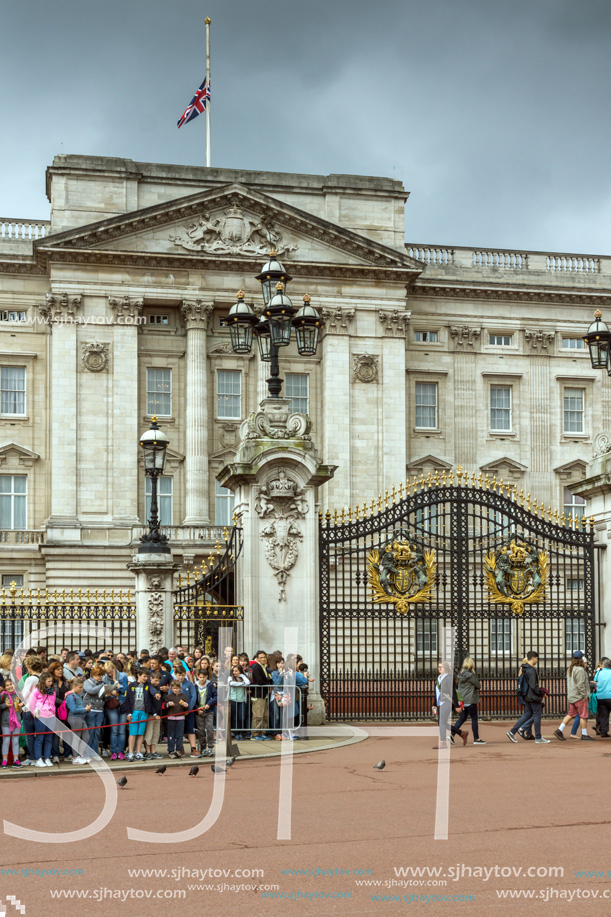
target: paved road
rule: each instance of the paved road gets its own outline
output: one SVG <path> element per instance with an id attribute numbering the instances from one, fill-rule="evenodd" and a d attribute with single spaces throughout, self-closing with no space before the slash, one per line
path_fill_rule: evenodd
<path id="1" fill-rule="evenodd" d="M 611 878 L 577 878 L 577 870 L 611 870 L 610 823 L 607 800 L 611 760 L 611 743 L 570 741 L 543 746 L 533 743 L 509 744 L 504 725 L 484 725 L 481 730 L 489 745 L 452 749 L 449 840 L 433 840 L 438 759 L 431 738 L 372 738 L 358 744 L 295 758 L 293 776 L 292 839 L 277 840 L 280 760 L 238 761 L 226 777 L 225 800 L 217 823 L 205 834 L 181 843 L 148 844 L 127 839 L 126 827 L 159 833 L 184 830 L 198 824 L 210 807 L 214 781 L 207 761 L 195 780 L 187 776 L 191 761 L 158 777 L 149 771 L 133 771 L 124 790 L 118 792 L 116 813 L 103 832 L 73 844 L 35 843 L 5 836 L 2 846 L 2 869 L 83 869 L 83 876 L 0 875 L 1 896 L 14 895 L 26 906 L 25 915 L 75 917 L 84 913 L 191 915 L 200 906 L 223 915 L 342 915 L 423 913 L 479 915 L 516 914 L 608 913 Z M 102 781 L 92 773 L 43 779 L 3 781 L 2 818 L 38 830 L 75 831 L 99 817 L 105 797 Z M 523 877 L 496 875 L 493 868 L 563 870 L 564 874 Z M 523 889 L 541 897 L 551 888 L 552 899 L 506 899 L 498 893 Z M 50 890 L 88 892 L 88 900 L 51 898 Z M 400 873 L 401 867 L 440 869 L 438 878 Z M 129 876 L 128 869 L 168 870 L 167 876 Z M 418 895 L 418 901 L 371 900 L 374 895 Z M 228 874 L 199 877 L 184 870 L 226 870 Z M 235 876 L 235 870 L 263 870 L 263 876 Z M 447 884 L 390 886 L 390 882 L 443 882 Z M 372 768 L 382 757 L 388 762 L 383 773 Z M 184 891 L 185 897 L 143 898 L 145 894 L 169 896 Z M 449 896 L 446 900 L 420 900 L 420 896 Z M 576 897 L 576 893 L 598 894 L 598 899 Z M 122 899 L 131 889 L 140 896 Z M 287 897 L 263 898 L 264 892 Z M 93 896 L 104 894 L 104 905 Z M 285 870 L 305 871 L 290 876 Z M 455 881 L 457 865 L 463 874 Z"/>

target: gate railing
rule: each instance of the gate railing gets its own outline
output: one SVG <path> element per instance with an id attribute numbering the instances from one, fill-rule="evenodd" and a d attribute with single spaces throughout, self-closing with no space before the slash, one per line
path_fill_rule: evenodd
<path id="1" fill-rule="evenodd" d="M 46 646 L 49 654 L 59 654 L 62 648 L 77 649 L 91 648 L 94 652 L 103 648 L 117 652 L 122 651 L 126 652 L 136 648 L 136 605 L 131 590 L 81 589 L 22 589 L 12 583 L 9 589 L 3 588 L 0 593 L 0 645 L 3 649 L 15 649 L 22 641 L 28 647 L 30 637 L 37 643 L 41 642 L 34 634 L 46 627 L 53 627 L 56 633 L 42 639 L 42 644 Z M 104 640 L 100 638 L 96 630 L 103 626 L 111 635 Z M 75 624 L 80 628 L 75 634 Z"/>

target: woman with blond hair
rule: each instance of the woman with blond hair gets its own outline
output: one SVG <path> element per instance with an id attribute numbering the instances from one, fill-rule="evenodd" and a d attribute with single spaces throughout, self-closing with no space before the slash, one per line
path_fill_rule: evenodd
<path id="1" fill-rule="evenodd" d="M 587 722 L 589 711 L 588 707 L 590 695 L 590 686 L 582 651 L 578 650 L 573 652 L 573 657 L 567 673 L 567 696 L 569 707 L 568 712 L 559 727 L 554 732 L 554 736 L 560 740 L 565 742 L 564 730 L 569 721 L 576 717 L 580 719 L 582 741 L 595 741 L 587 732 Z"/>
<path id="2" fill-rule="evenodd" d="M 480 682 L 475 672 L 475 663 L 471 657 L 466 657 L 463 662 L 462 667 L 458 675 L 457 693 L 462 699 L 463 707 L 455 724 L 451 728 L 452 735 L 461 735 L 461 728 L 469 716 L 471 720 L 473 735 L 473 744 L 481 745 L 488 744 L 479 737 L 478 722 L 478 704 L 480 700 Z"/>

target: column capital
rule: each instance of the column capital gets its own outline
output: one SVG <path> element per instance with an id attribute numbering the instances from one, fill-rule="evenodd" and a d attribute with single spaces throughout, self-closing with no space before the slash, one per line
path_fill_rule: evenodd
<path id="1" fill-rule="evenodd" d="M 411 317 L 411 311 L 407 310 L 402 311 L 398 310 L 379 310 L 378 316 L 382 324 L 385 336 L 390 337 L 406 337 Z"/>
<path id="2" fill-rule="evenodd" d="M 325 306 L 323 305 L 320 310 L 321 315 L 325 323 L 325 334 L 347 334 L 349 331 L 349 325 L 355 315 L 355 308 L 346 308 L 340 305 L 332 306 Z"/>
<path id="3" fill-rule="evenodd" d="M 109 306 L 114 314 L 115 323 L 131 325 L 136 323 L 136 318 L 141 315 L 144 303 L 143 298 L 137 298 L 126 295 L 122 297 L 115 297 L 109 296 L 108 300 Z"/>
<path id="4" fill-rule="evenodd" d="M 187 331 L 194 329 L 207 330 L 214 307 L 214 302 L 197 299 L 195 300 L 183 300 L 180 306 L 180 309 Z"/>
<path id="5" fill-rule="evenodd" d="M 534 354 L 542 353 L 548 355 L 548 348 L 554 343 L 555 335 L 553 332 L 546 332 L 542 330 L 530 331 L 532 330 L 525 330 L 524 333 L 525 340 L 530 352 Z"/>
<path id="6" fill-rule="evenodd" d="M 44 320 L 50 324 L 74 322 L 76 315 L 82 304 L 82 294 L 70 294 L 65 292 L 61 293 L 45 293 L 45 302 L 38 306 L 39 311 Z"/>

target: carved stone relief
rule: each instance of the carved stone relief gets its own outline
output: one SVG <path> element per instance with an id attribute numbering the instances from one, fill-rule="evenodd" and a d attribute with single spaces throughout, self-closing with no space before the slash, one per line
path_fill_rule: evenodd
<path id="1" fill-rule="evenodd" d="M 326 333 L 347 333 L 350 323 L 354 317 L 355 313 L 355 309 L 347 309 L 339 305 L 332 307 L 322 307 L 320 311 L 322 317 L 325 323 L 325 329 Z"/>
<path id="2" fill-rule="evenodd" d="M 453 326 L 450 330 L 451 337 L 453 338 L 456 348 L 469 349 L 473 349 L 474 345 L 481 333 L 481 329 L 467 326 Z"/>
<path id="3" fill-rule="evenodd" d="M 308 504 L 303 491 L 288 475 L 286 469 L 280 467 L 275 478 L 259 489 L 255 505 L 255 509 L 260 518 L 267 521 L 261 529 L 261 536 L 265 541 L 265 557 L 273 571 L 279 586 L 279 601 L 286 601 L 286 583 L 298 557 L 299 544 L 304 538 L 299 522 L 308 512 Z"/>
<path id="4" fill-rule="evenodd" d="M 358 381 L 364 383 L 377 383 L 379 375 L 379 356 L 370 354 L 353 354 L 353 381 Z"/>
<path id="5" fill-rule="evenodd" d="M 45 293 L 45 303 L 38 306 L 42 317 L 47 321 L 51 323 L 70 321 L 74 319 L 76 313 L 82 304 L 82 295 L 70 295 L 66 292 L 59 294 Z"/>
<path id="6" fill-rule="evenodd" d="M 525 340 L 529 348 L 531 353 L 547 353 L 549 346 L 553 343 L 555 336 L 553 332 L 544 332 L 541 330 L 535 331 L 525 330 L 524 334 Z"/>
<path id="7" fill-rule="evenodd" d="M 169 239 L 177 246 L 187 250 L 226 255 L 247 255 L 260 256 L 267 255 L 272 247 L 280 255 L 296 251 L 299 246 L 283 241 L 282 233 L 275 228 L 270 218 L 266 216 L 260 216 L 256 222 L 250 219 L 235 201 L 219 218 L 212 218 L 205 212 L 201 214 L 198 221 L 182 227 L 169 235 Z"/>
<path id="8" fill-rule="evenodd" d="M 164 629 L 164 597 L 162 585 L 162 578 L 157 574 L 152 574 L 147 577 L 147 592 L 150 593 L 147 604 L 149 623 L 149 636 L 150 650 L 154 653 L 158 651 L 162 644 Z"/>
<path id="9" fill-rule="evenodd" d="M 385 335 L 391 337 L 406 337 L 407 331 L 411 317 L 411 311 L 387 310 L 380 310 L 378 315 L 383 327 Z"/>
<path id="10" fill-rule="evenodd" d="M 82 343 L 82 354 L 81 361 L 84 370 L 95 373 L 107 371 L 109 360 L 109 344 L 93 342 L 92 343 Z"/>
<path id="11" fill-rule="evenodd" d="M 115 317 L 115 321 L 120 324 L 134 324 L 137 317 L 141 314 L 143 306 L 143 299 L 131 297 L 127 295 L 119 298 L 115 297 L 109 297 L 109 305 L 113 312 Z"/>

